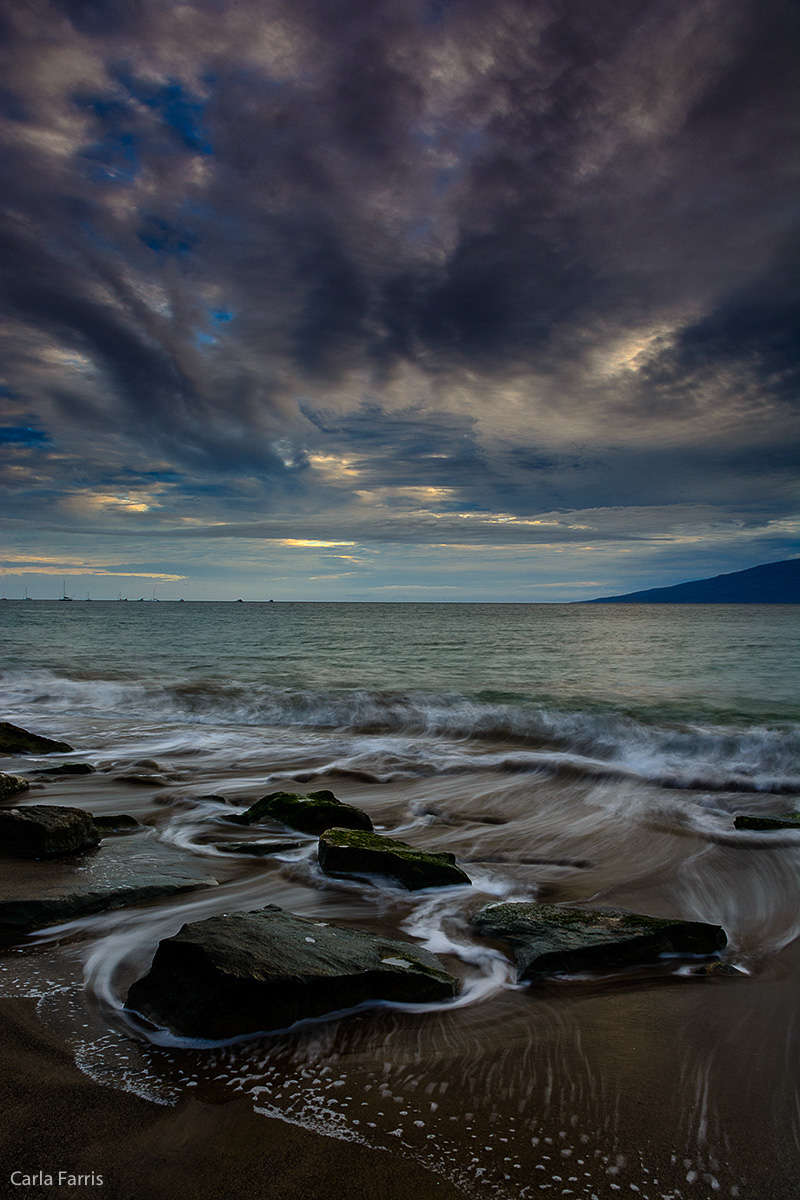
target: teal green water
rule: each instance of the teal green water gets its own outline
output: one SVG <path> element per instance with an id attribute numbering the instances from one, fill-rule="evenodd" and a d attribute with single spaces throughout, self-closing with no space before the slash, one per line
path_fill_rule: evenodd
<path id="1" fill-rule="evenodd" d="M 5 668 L 22 687 L 21 673 L 46 670 L 59 679 L 184 683 L 314 691 L 453 694 L 503 703 L 613 708 L 631 714 L 690 719 L 711 715 L 727 721 L 788 720 L 798 718 L 798 667 L 800 663 L 800 611 L 797 606 L 643 605 L 639 606 L 386 604 L 271 604 L 132 602 L 6 602 L 0 608 L 0 650 Z"/>

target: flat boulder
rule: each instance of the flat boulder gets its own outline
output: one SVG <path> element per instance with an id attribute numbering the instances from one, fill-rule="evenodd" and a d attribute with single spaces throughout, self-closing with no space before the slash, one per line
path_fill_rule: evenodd
<path id="1" fill-rule="evenodd" d="M 260 857 L 275 855 L 297 849 L 314 843 L 287 840 L 283 841 L 260 841 L 220 842 L 216 843 L 216 848 L 224 852 L 243 854 Z"/>
<path id="2" fill-rule="evenodd" d="M 143 828 L 142 824 L 135 818 L 128 814 L 105 814 L 94 816 L 95 825 L 103 837 L 109 834 L 118 834 L 135 832 Z"/>
<path id="3" fill-rule="evenodd" d="M 73 748 L 65 742 L 53 740 L 42 735 L 34 734 L 7 721 L 0 721 L 0 752 L 11 755 L 62 753 L 72 752 Z"/>
<path id="4" fill-rule="evenodd" d="M 284 1029 L 297 1022 L 378 1001 L 425 1003 L 453 998 L 458 982 L 431 953 L 408 943 L 297 916 L 272 904 L 258 911 L 219 916 L 184 926 L 176 935 L 160 942 L 149 973 L 130 987 L 125 1006 L 179 1036 L 215 1040 Z"/>
<path id="5" fill-rule="evenodd" d="M 328 789 L 302 795 L 288 792 L 274 792 L 260 799 L 242 814 L 229 818 L 237 823 L 249 825 L 266 819 L 270 819 L 293 829 L 317 836 L 333 826 L 358 830 L 371 831 L 373 827 L 369 816 L 358 808 L 344 804 Z"/>
<path id="6" fill-rule="evenodd" d="M 16 857 L 40 859 L 52 858 L 79 853 L 95 847 L 100 842 L 100 834 L 90 814 L 80 809 L 54 805 L 31 805 L 0 810 L 0 852 Z"/>
<path id="7" fill-rule="evenodd" d="M 185 856 L 148 838 L 131 837 L 122 841 L 101 844 L 92 856 L 81 860 L 63 859 L 35 862 L 9 858 L 3 861 L 0 873 L 0 935 L 13 939 L 33 931 L 97 913 L 164 899 L 216 884 L 216 880 L 206 874 L 207 864 L 187 860 Z"/>
<path id="8" fill-rule="evenodd" d="M 756 830 L 800 829 L 800 812 L 791 812 L 775 816 L 762 816 L 750 814 L 736 814 L 734 821 L 734 829 Z"/>
<path id="9" fill-rule="evenodd" d="M 408 890 L 471 884 L 471 880 L 456 864 L 455 856 L 448 852 L 433 853 L 419 850 L 407 843 L 381 835 L 342 828 L 329 828 L 319 838 L 319 864 L 324 873 L 331 876 L 384 876 Z"/>
<path id="10" fill-rule="evenodd" d="M 30 785 L 28 780 L 20 776 L 12 774 L 0 773 L 0 802 L 12 796 L 28 790 Z"/>
<path id="11" fill-rule="evenodd" d="M 90 764 L 77 762 L 75 763 L 67 763 L 52 767 L 38 769 L 37 774 L 42 775 L 69 776 L 78 775 L 85 775 L 97 772 L 96 768 Z"/>
<path id="12" fill-rule="evenodd" d="M 726 934 L 718 925 L 657 918 L 633 913 L 603 909 L 589 910 L 545 904 L 501 902 L 488 905 L 472 917 L 472 925 L 484 936 L 506 943 L 513 951 L 519 980 L 533 980 L 552 975 L 625 968 L 655 963 L 661 955 L 704 956 L 715 954 L 727 944 Z"/>

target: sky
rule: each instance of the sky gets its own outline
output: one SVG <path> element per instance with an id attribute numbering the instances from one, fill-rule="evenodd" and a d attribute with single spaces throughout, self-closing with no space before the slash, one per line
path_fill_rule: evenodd
<path id="1" fill-rule="evenodd" d="M 800 8 L 796 0 L 64 0 L 7 0 L 0 12 L 0 456 L 3 594 L 34 597 L 287 600 L 563 602 L 635 590 L 733 571 L 797 555 L 797 235 Z"/>

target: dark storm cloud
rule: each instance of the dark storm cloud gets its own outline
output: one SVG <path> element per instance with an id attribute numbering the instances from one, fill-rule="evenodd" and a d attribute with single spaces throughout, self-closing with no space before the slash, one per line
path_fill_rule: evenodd
<path id="1" fill-rule="evenodd" d="M 775 479 L 775 511 L 786 509 L 785 454 L 798 339 L 791 328 L 793 277 L 786 265 L 796 184 L 792 156 L 798 9 L 786 0 L 600 0 L 425 3 L 420 0 L 257 0 L 235 4 L 39 0 L 8 5 L 1 110 L 6 338 L 8 428 L 36 431 L 14 443 L 20 472 L 50 471 L 40 490 L 103 483 L 102 459 L 115 455 L 111 469 L 176 471 L 175 497 L 225 500 L 246 515 L 274 505 L 312 513 L 350 495 L 417 486 L 449 491 L 427 507 L 530 515 L 539 509 L 716 499 L 724 506 L 749 493 L 763 507 L 766 475 Z M 353 457 L 339 477 L 316 466 L 315 454 Z M 214 482 L 219 475 L 258 477 L 261 494 Z M 509 417 L 503 389 L 523 379 L 529 388 Z M 581 432 L 553 435 L 561 419 L 585 421 Z"/>
<path id="2" fill-rule="evenodd" d="M 653 372 L 654 383 L 662 372 L 677 385 L 693 374 L 726 364 L 756 371 L 763 396 L 796 404 L 800 396 L 800 374 L 798 356 L 800 341 L 800 313 L 797 302 L 797 283 L 800 278 L 800 259 L 792 246 L 787 253 L 788 262 L 778 264 L 774 271 L 735 293 L 725 297 L 719 305 L 698 321 L 683 328 L 673 351 Z"/>

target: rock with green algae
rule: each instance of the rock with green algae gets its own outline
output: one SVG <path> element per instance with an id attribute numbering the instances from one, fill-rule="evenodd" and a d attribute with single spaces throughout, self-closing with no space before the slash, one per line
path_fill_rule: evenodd
<path id="1" fill-rule="evenodd" d="M 16 857 L 40 859 L 57 857 L 79 853 L 94 847 L 100 842 L 100 834 L 90 814 L 81 809 L 54 805 L 29 805 L 22 807 L 0 809 L 0 852 Z"/>
<path id="2" fill-rule="evenodd" d="M 10 774 L 0 773 L 0 801 L 28 790 L 30 786 L 29 781 L 21 776 Z"/>
<path id="3" fill-rule="evenodd" d="M 261 798 L 241 815 L 229 818 L 237 823 L 250 825 L 266 818 L 302 832 L 317 835 L 334 826 L 357 830 L 371 831 L 373 827 L 369 816 L 358 808 L 344 804 L 328 789 L 302 795 L 288 792 L 275 792 Z"/>
<path id="4" fill-rule="evenodd" d="M 419 850 L 404 842 L 381 835 L 342 828 L 329 828 L 319 838 L 319 864 L 324 873 L 333 876 L 384 876 L 408 890 L 471 884 L 471 880 L 456 864 L 455 856 L 448 852 L 433 853 Z"/>
<path id="5" fill-rule="evenodd" d="M 0 752 L 11 755 L 62 753 L 72 752 L 73 748 L 65 742 L 53 740 L 42 735 L 32 733 L 7 721 L 0 721 Z"/>
<path id="6" fill-rule="evenodd" d="M 453 998 L 458 982 L 431 953 L 405 942 L 302 917 L 272 905 L 258 911 L 218 916 L 184 926 L 175 936 L 161 941 L 148 974 L 130 987 L 125 1006 L 181 1036 L 214 1040 L 284 1029 L 299 1021 L 355 1007 L 370 1001 L 427 1002 Z"/>
<path id="7" fill-rule="evenodd" d="M 533 903 L 500 902 L 487 905 L 472 917 L 472 925 L 484 936 L 506 943 L 513 951 L 519 980 L 532 980 L 556 974 L 569 974 L 585 971 L 604 971 L 654 963 L 661 955 L 696 956 L 717 954 L 728 943 L 724 931 L 717 925 L 659 918 L 608 909 L 591 910 Z"/>
<path id="8" fill-rule="evenodd" d="M 736 814 L 734 821 L 734 829 L 755 830 L 800 829 L 800 812 L 790 812 L 776 816 L 763 816 L 751 814 Z"/>

